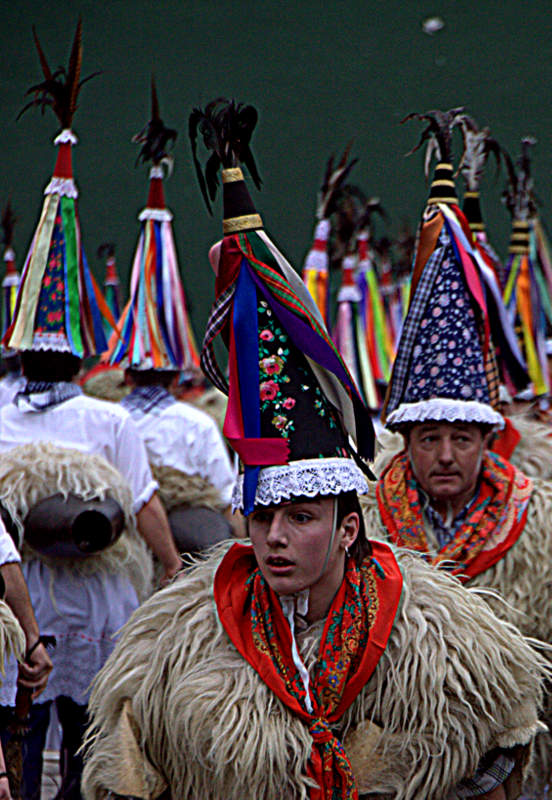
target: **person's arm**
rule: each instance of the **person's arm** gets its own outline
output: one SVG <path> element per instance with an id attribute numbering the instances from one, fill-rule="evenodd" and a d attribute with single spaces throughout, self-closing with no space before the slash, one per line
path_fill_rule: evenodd
<path id="1" fill-rule="evenodd" d="M 0 800 L 11 800 L 11 793 L 8 778 L 6 771 L 6 766 L 2 748 L 0 743 Z"/>
<path id="2" fill-rule="evenodd" d="M 4 563 L 0 569 L 6 588 L 5 599 L 19 622 L 24 632 L 26 641 L 26 652 L 33 650 L 26 663 L 20 663 L 18 683 L 22 686 L 33 690 L 33 700 L 46 688 L 49 674 L 53 667 L 52 662 L 42 642 L 35 646 L 40 634 L 28 591 L 19 563 Z"/>
<path id="3" fill-rule="evenodd" d="M 182 562 L 175 545 L 166 514 L 156 491 L 150 499 L 136 514 L 137 525 L 140 532 L 147 544 L 163 565 L 164 569 L 163 584 L 171 580 L 182 567 Z"/>

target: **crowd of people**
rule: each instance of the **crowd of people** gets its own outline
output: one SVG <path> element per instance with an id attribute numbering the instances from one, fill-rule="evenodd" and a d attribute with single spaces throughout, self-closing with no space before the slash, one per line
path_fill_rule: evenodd
<path id="1" fill-rule="evenodd" d="M 61 125 L 56 163 L 20 280 L 14 265 L 12 211 L 4 213 L 7 266 L 2 345 L 7 372 L 0 385 L 0 657 L 6 668 L 0 692 L 0 800 L 40 798 L 44 748 L 50 737 L 60 737 L 60 800 L 237 798 L 454 800 L 465 798 L 546 800 L 552 775 L 551 678 L 552 434 L 545 404 L 550 382 L 546 357 L 548 266 L 544 231 L 536 217 L 527 139 L 517 165 L 507 159 L 513 230 L 508 262 L 504 268 L 487 241 L 478 199 L 481 171 L 497 143 L 460 108 L 410 116 L 428 123 L 421 139 L 438 161 L 417 236 L 401 240 L 412 251 L 392 278 L 390 244 L 375 238 L 370 217 L 382 207 L 349 182 L 350 154 L 328 164 L 319 197 L 315 235 L 301 278 L 266 232 L 246 186 L 242 166 L 259 182 L 250 142 L 258 118 L 255 108 L 220 98 L 190 114 L 189 129 L 200 188 L 210 208 L 222 183 L 224 238 L 208 251 L 215 277 L 215 296 L 200 355 L 191 329 L 164 192 L 164 170 L 176 132 L 163 124 L 154 82 L 150 122 L 134 138 L 149 169 L 149 189 L 130 278 L 129 300 L 120 310 L 113 247 L 107 247 L 109 300 L 99 290 L 83 254 L 71 151 L 77 140 L 71 126 L 80 88 L 81 26 L 79 22 L 67 71 L 52 73 L 35 33 L 44 79 L 31 104 L 52 105 Z M 454 128 L 463 130 L 464 212 L 458 199 L 450 146 Z"/>

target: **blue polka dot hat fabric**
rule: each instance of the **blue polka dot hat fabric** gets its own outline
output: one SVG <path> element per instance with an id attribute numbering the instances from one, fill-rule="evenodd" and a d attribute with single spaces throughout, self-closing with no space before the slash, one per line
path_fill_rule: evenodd
<path id="1" fill-rule="evenodd" d="M 477 326 L 477 322 L 463 278 L 456 262 L 454 251 L 449 239 L 444 252 L 430 296 L 421 317 L 414 344 L 403 403 L 413 403 L 434 398 L 447 398 L 466 401 L 475 401 L 486 404 L 490 402 L 483 357 Z"/>

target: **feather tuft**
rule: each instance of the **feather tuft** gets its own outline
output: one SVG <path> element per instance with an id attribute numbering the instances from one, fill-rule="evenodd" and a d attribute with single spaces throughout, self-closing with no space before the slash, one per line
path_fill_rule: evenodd
<path id="1" fill-rule="evenodd" d="M 72 121 L 77 108 L 77 100 L 81 87 L 88 81 L 101 73 L 97 71 L 80 80 L 82 57 L 82 23 L 79 17 L 67 70 L 60 66 L 53 72 L 51 71 L 37 35 L 35 27 L 33 25 L 33 35 L 41 66 L 45 80 L 30 87 L 26 92 L 26 96 L 33 95 L 32 99 L 22 108 L 17 117 L 18 120 L 30 107 L 39 107 L 42 115 L 49 106 L 57 117 L 63 129 L 71 128 Z"/>
<path id="2" fill-rule="evenodd" d="M 401 124 L 412 119 L 428 121 L 427 127 L 423 130 L 419 142 L 405 155 L 410 155 L 417 151 L 427 141 L 425 158 L 424 171 L 427 179 L 431 162 L 433 155 L 440 161 L 451 163 L 451 148 L 452 132 L 454 128 L 462 124 L 465 119 L 464 106 L 459 106 L 446 111 L 434 110 L 423 113 L 412 112 L 401 120 Z"/>
<path id="3" fill-rule="evenodd" d="M 17 218 L 14 213 L 11 203 L 11 196 L 7 202 L 2 212 L 1 223 L 3 231 L 3 244 L 8 248 L 12 246 L 15 225 L 17 221 Z"/>
<path id="4" fill-rule="evenodd" d="M 167 148 L 169 141 L 173 147 L 177 137 L 177 130 L 166 128 L 160 116 L 159 105 L 154 75 L 152 75 L 151 84 L 151 118 L 141 131 L 133 136 L 131 142 L 142 145 L 135 164 L 151 162 L 155 166 L 167 165 L 169 175 L 172 171 L 173 161 L 172 155 L 168 153 Z"/>
<path id="5" fill-rule="evenodd" d="M 256 187 L 260 189 L 261 181 L 250 146 L 250 140 L 258 119 L 257 110 L 252 106 L 219 97 L 206 105 L 204 110 L 194 107 L 189 118 L 189 134 L 194 164 L 199 183 L 209 214 L 212 214 L 211 202 L 215 199 L 219 183 L 218 176 L 218 169 L 235 167 L 241 164 L 247 168 Z M 200 135 L 207 151 L 212 151 L 203 170 L 197 154 L 197 141 Z"/>

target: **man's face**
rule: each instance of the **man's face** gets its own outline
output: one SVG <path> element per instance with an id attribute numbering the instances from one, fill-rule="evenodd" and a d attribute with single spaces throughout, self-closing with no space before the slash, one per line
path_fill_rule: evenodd
<path id="1" fill-rule="evenodd" d="M 489 436 L 483 436 L 479 427 L 473 423 L 439 423 L 429 422 L 414 425 L 410 432 L 408 444 L 410 457 L 415 476 L 422 488 L 435 500 L 446 503 L 458 501 L 467 502 L 473 494 L 480 472 L 482 456 Z"/>

